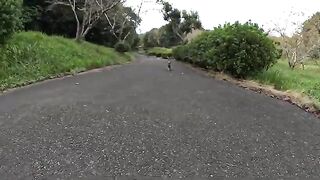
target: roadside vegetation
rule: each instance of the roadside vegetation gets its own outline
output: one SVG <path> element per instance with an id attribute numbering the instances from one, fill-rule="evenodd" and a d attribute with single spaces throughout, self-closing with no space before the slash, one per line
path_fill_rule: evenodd
<path id="1" fill-rule="evenodd" d="M 275 87 L 275 89 L 282 90 L 289 90 L 305 94 L 312 98 L 320 108 L 320 66 L 313 63 L 309 63 L 305 65 L 305 69 L 299 68 L 292 70 L 288 65 L 287 60 L 279 60 L 272 68 L 257 75 L 251 78 L 260 83 L 271 85 Z"/>
<path id="2" fill-rule="evenodd" d="M 130 56 L 127 54 L 123 54 L 117 53 L 114 49 L 101 46 L 86 42 L 77 43 L 76 41 L 57 36 L 50 36 L 37 32 L 22 32 L 14 35 L 7 43 L 5 47 L 0 50 L 0 90 L 4 90 L 8 88 L 11 88 L 54 77 L 69 74 L 73 74 L 87 70 L 126 62 L 130 60 Z"/>
<path id="3" fill-rule="evenodd" d="M 202 34 L 186 45 L 182 45 L 174 49 L 173 55 L 177 60 L 187 62 L 207 69 L 226 73 L 238 78 L 244 78 L 255 75 L 270 68 L 280 57 L 280 50 L 277 49 L 274 43 L 258 25 L 250 22 L 243 24 L 237 22 L 233 24 L 225 24 L 224 26 L 220 26 L 211 31 Z"/>
<path id="4" fill-rule="evenodd" d="M 80 1 L 57 0 L 40 1 L 34 0 L 0 0 L 0 91 L 54 77 L 77 73 L 95 68 L 128 62 L 132 59 L 132 55 L 128 51 L 136 49 L 139 42 L 139 37 L 136 30 L 141 21 L 139 14 L 139 10 L 143 3 L 138 7 L 126 7 L 123 0 L 91 1 L 84 3 Z"/>
<path id="5" fill-rule="evenodd" d="M 315 106 L 320 108 L 320 12 L 316 13 L 312 16 L 302 23 L 297 21 L 304 14 L 294 13 L 290 15 L 288 23 L 281 27 L 277 25 L 267 33 L 257 24 L 250 22 L 242 24 L 237 22 L 232 24 L 227 23 L 211 30 L 203 30 L 197 12 L 193 12 L 189 14 L 191 16 L 184 15 L 187 11 L 180 11 L 164 1 L 158 1 L 164 6 L 162 11 L 164 19 L 169 23 L 158 29 L 153 29 L 145 34 L 142 41 L 147 54 L 165 58 L 168 51 L 176 60 L 186 62 L 205 69 L 212 71 L 230 75 L 235 79 L 248 80 L 252 80 L 261 84 L 270 85 L 276 89 L 288 93 L 293 92 L 289 97 L 293 94 L 300 93 L 301 97 L 307 96 L 317 105 Z M 295 34 L 288 34 L 288 28 L 296 27 Z M 271 36 L 270 31 L 277 35 Z M 186 28 L 189 24 L 191 29 Z"/>
<path id="6" fill-rule="evenodd" d="M 205 69 L 226 73 L 236 78 L 253 80 L 262 84 L 272 85 L 275 89 L 295 93 L 299 93 L 309 97 L 314 103 L 316 107 L 320 108 L 320 68 L 318 59 L 314 59 L 304 60 L 303 63 L 294 62 L 292 59 L 288 61 L 282 53 L 284 52 L 277 42 L 272 40 L 265 34 L 262 31 L 257 25 L 249 23 L 242 25 L 237 23 L 232 25 L 228 24 L 214 29 L 213 31 L 204 33 L 186 45 L 179 46 L 173 50 L 173 55 L 177 60 L 187 62 Z M 318 58 L 318 51 L 314 57 Z M 295 63 L 294 68 L 293 63 Z"/>
<path id="7" fill-rule="evenodd" d="M 203 28 L 198 12 L 194 11 L 189 12 L 185 10 L 181 10 L 176 8 L 170 3 L 163 0 L 158 0 L 158 2 L 162 7 L 163 19 L 168 23 L 163 26 L 159 28 L 155 28 L 145 33 L 142 39 L 143 45 L 145 49 L 157 47 L 163 47 L 170 48 L 187 42 L 187 38 L 188 39 L 192 38 L 188 35 L 193 33 L 195 31 L 203 31 Z"/>
<path id="8" fill-rule="evenodd" d="M 172 51 L 172 49 L 171 48 L 157 47 L 152 47 L 154 48 L 147 49 L 146 52 L 147 55 L 152 56 L 161 57 L 166 59 L 171 57 L 173 56 Z"/>

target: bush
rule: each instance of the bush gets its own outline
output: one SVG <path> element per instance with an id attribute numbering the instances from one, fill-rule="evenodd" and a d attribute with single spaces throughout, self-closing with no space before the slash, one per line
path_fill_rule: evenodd
<path id="1" fill-rule="evenodd" d="M 178 47 L 174 48 L 172 53 L 174 58 L 177 60 L 188 62 L 190 62 L 189 53 L 189 47 L 186 45 L 182 46 L 182 45 L 180 46 L 176 46 Z"/>
<path id="2" fill-rule="evenodd" d="M 168 48 L 159 47 L 155 47 L 150 49 L 149 49 L 146 51 L 147 55 L 159 57 L 161 57 L 165 59 L 167 59 L 173 56 L 172 51 L 172 49 Z"/>
<path id="3" fill-rule="evenodd" d="M 317 59 L 315 60 L 320 59 L 320 45 L 319 45 L 315 47 L 311 50 L 309 55 L 311 59 Z"/>
<path id="4" fill-rule="evenodd" d="M 7 39 L 11 37 L 14 32 L 20 28 L 22 23 L 21 16 L 22 7 L 21 6 L 21 1 L 17 0 L 0 0 L 0 44 L 1 44 L 5 43 Z"/>
<path id="5" fill-rule="evenodd" d="M 115 49 L 116 51 L 122 53 L 130 51 L 130 49 L 131 49 L 129 44 L 126 42 L 118 42 L 117 44 L 116 42 Z"/>
<path id="6" fill-rule="evenodd" d="M 258 73 L 271 67 L 279 57 L 279 52 L 274 43 L 258 25 L 250 22 L 243 24 L 237 22 L 234 24 L 226 24 L 223 26 L 219 26 L 212 31 L 207 33 L 204 33 L 195 39 L 189 44 L 182 47 L 178 47 L 174 52 L 174 56 L 179 60 L 190 62 L 198 66 L 228 73 L 236 77 L 245 77 L 257 74 Z"/>

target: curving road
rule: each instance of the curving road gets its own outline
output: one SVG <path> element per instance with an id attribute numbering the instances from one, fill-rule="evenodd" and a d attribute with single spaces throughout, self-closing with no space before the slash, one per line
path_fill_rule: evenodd
<path id="1" fill-rule="evenodd" d="M 307 177 L 320 178 L 320 121 L 311 115 L 287 103 L 245 90 L 229 83 L 212 79 L 177 62 L 173 64 L 174 72 L 166 72 L 166 61 L 158 59 L 141 56 L 134 63 L 122 66 L 92 72 L 72 77 L 48 81 L 0 95 L 0 179 L 77 179 L 81 177 L 103 178 L 117 176 L 120 180 L 148 176 L 167 178 L 204 178 L 213 177 L 217 178 L 230 177 L 269 177 L 274 178 L 291 177 L 298 178 Z"/>

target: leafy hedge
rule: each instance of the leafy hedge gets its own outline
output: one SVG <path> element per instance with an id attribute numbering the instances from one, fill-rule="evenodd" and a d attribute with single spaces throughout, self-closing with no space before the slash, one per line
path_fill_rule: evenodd
<path id="1" fill-rule="evenodd" d="M 173 56 L 178 60 L 188 62 L 204 68 L 212 69 L 218 71 L 228 73 L 236 77 L 245 77 L 257 74 L 258 73 L 269 68 L 280 58 L 280 54 L 274 43 L 263 30 L 256 24 L 249 22 L 242 24 L 237 22 L 234 24 L 226 24 L 223 26 L 219 26 L 210 32 L 206 32 L 202 34 L 187 45 L 177 47 L 173 51 Z"/>
<path id="2" fill-rule="evenodd" d="M 165 58 L 165 59 L 169 58 L 173 56 L 172 51 L 172 49 L 160 47 L 155 47 L 150 49 L 149 49 L 146 51 L 147 55 L 151 56 L 155 56 Z"/>
<path id="3" fill-rule="evenodd" d="M 21 5 L 21 1 L 17 0 L 0 0 L 0 44 L 6 43 L 5 42 L 6 40 L 12 36 L 13 33 L 20 28 L 22 23 L 21 16 L 22 9 Z"/>
<path id="4" fill-rule="evenodd" d="M 120 42 L 119 42 L 115 44 L 115 50 L 118 52 L 122 53 L 127 52 L 131 50 L 131 48 L 129 44 L 129 43 L 122 41 Z"/>

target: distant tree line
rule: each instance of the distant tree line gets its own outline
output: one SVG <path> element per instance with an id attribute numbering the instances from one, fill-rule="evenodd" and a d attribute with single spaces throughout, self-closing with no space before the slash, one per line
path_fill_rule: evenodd
<path id="1" fill-rule="evenodd" d="M 186 36 L 191 33 L 195 30 L 203 29 L 202 24 L 200 20 L 198 12 L 193 12 L 195 11 L 188 12 L 185 10 L 181 10 L 174 8 L 171 4 L 167 2 L 162 0 L 158 0 L 157 2 L 162 5 L 162 12 L 164 20 L 167 21 L 167 24 L 158 29 L 154 29 L 144 34 L 143 41 L 144 47 L 147 48 L 160 46 L 161 47 L 169 47 L 176 46 L 182 44 L 186 42 Z"/>

